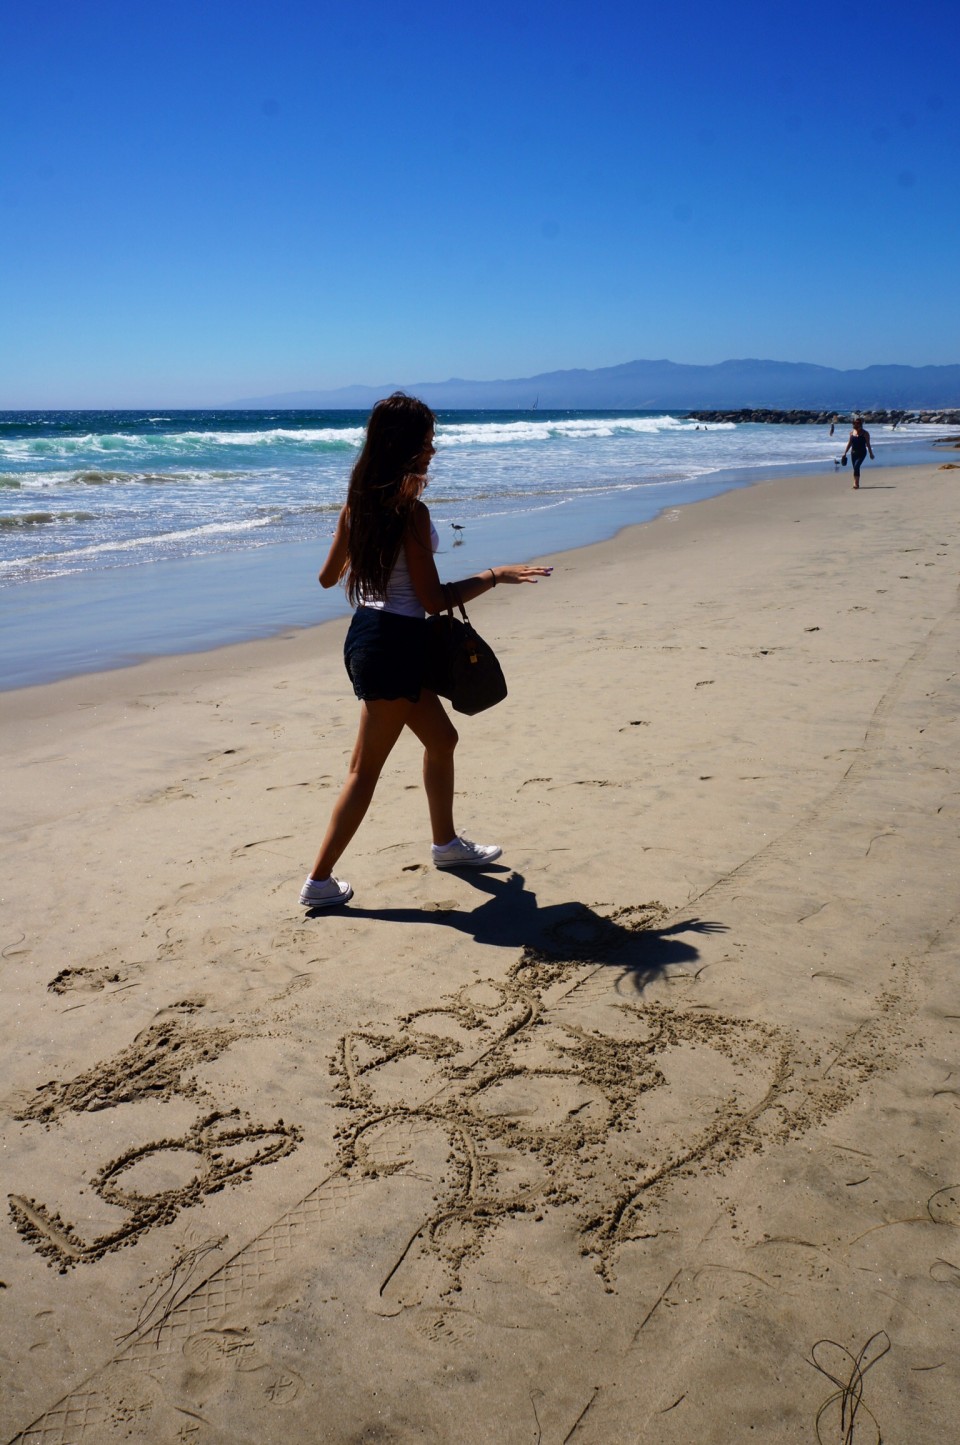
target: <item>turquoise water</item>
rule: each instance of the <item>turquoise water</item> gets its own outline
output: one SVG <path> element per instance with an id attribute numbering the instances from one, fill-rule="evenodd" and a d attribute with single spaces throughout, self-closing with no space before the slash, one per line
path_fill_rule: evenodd
<path id="1" fill-rule="evenodd" d="M 365 415 L 355 412 L 161 412 L 0 413 L 0 685 L 8 688 L 127 663 L 152 654 L 197 650 L 315 622 L 345 609 L 339 594 L 322 594 L 315 581 L 362 437 Z M 845 431 L 830 439 L 827 428 L 728 424 L 704 429 L 681 414 L 534 412 L 440 412 L 435 459 L 426 498 L 441 536 L 441 575 L 467 574 L 493 560 L 520 560 L 602 539 L 659 511 L 767 475 L 830 467 L 844 444 Z M 921 459 L 942 427 L 873 432 L 881 464 Z"/>

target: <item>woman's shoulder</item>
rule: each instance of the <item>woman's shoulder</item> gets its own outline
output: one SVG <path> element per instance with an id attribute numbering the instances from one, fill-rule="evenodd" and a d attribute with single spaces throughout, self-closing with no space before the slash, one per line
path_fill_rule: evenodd
<path id="1" fill-rule="evenodd" d="M 430 516 L 429 509 L 421 501 L 417 501 L 411 509 L 410 516 L 404 536 L 404 544 L 407 549 L 413 544 L 416 551 L 424 550 L 433 553 L 438 546 L 439 538 Z"/>
<path id="2" fill-rule="evenodd" d="M 418 499 L 413 504 L 410 511 L 409 524 L 410 529 L 417 533 L 429 534 L 432 525 L 429 510 L 423 501 Z"/>

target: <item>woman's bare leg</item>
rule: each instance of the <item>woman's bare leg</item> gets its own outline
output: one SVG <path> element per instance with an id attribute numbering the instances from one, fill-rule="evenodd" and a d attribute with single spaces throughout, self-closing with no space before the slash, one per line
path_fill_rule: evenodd
<path id="1" fill-rule="evenodd" d="M 322 881 L 331 876 L 334 867 L 356 832 L 368 809 L 383 766 L 416 705 L 405 699 L 362 702 L 359 728 L 346 780 L 332 812 L 326 833 L 309 878 Z"/>
<path id="2" fill-rule="evenodd" d="M 405 723 L 424 745 L 423 778 L 430 816 L 433 842 L 439 846 L 450 842 L 456 833 L 453 818 L 454 783 L 454 753 L 458 740 L 458 733 L 435 693 L 424 689 L 418 703 L 413 705 Z"/>

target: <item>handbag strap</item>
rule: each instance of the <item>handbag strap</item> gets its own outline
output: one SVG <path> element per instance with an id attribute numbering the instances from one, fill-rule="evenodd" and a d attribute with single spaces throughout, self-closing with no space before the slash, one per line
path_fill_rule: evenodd
<path id="1" fill-rule="evenodd" d="M 444 592 L 447 603 L 447 609 L 448 615 L 453 621 L 453 602 L 458 607 L 464 623 L 469 626 L 469 621 L 459 591 L 454 583 L 444 584 Z"/>
<path id="2" fill-rule="evenodd" d="M 444 606 L 436 616 L 446 616 L 449 621 L 453 622 L 453 605 L 452 590 L 450 584 L 441 583 L 441 589 L 444 600 Z"/>

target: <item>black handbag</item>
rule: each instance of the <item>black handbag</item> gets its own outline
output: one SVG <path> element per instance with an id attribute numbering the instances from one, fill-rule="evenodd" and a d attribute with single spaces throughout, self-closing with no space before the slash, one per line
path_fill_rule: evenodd
<path id="1" fill-rule="evenodd" d="M 493 706 L 507 697 L 507 687 L 502 670 L 493 650 L 476 632 L 470 623 L 459 595 L 452 583 L 443 587 L 448 609 L 427 619 L 427 651 L 424 684 L 439 695 L 448 699 L 455 710 L 472 716 Z M 459 609 L 462 621 L 453 616 L 454 600 Z"/>

